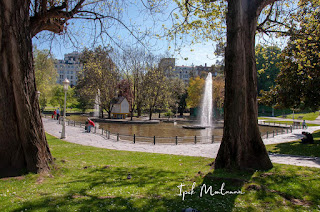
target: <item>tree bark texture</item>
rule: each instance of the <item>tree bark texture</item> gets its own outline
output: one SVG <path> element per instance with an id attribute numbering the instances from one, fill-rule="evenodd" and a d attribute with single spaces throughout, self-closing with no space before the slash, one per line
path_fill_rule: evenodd
<path id="1" fill-rule="evenodd" d="M 0 176 L 12 176 L 21 174 L 27 172 L 37 172 L 49 170 L 49 163 L 52 159 L 48 146 L 40 114 L 39 104 L 36 92 L 35 77 L 33 66 L 32 49 L 32 43 L 29 22 L 29 9 L 30 1 L 26 0 L 0 0 L 0 122 Z"/>
<path id="2" fill-rule="evenodd" d="M 224 107 L 224 128 L 222 141 L 215 163 L 215 168 L 242 169 L 255 169 L 266 170 L 273 167 L 260 134 L 257 119 L 258 114 L 257 97 L 257 79 L 255 55 L 255 34 L 257 25 L 257 21 L 261 8 L 251 0 L 228 0 L 227 27 L 227 41 L 225 65 L 225 77 L 226 81 Z"/>

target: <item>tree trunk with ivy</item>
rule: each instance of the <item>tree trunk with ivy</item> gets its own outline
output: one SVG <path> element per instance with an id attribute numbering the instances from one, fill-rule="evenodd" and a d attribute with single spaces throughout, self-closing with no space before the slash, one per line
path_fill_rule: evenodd
<path id="1" fill-rule="evenodd" d="M 30 1 L 22 0 L 2 0 L 0 3 L 0 177 L 19 175 L 26 172 L 40 172 L 49 170 L 49 163 L 53 160 L 49 150 L 41 118 L 38 97 L 37 97 L 32 54 L 32 35 L 30 29 L 29 7 Z"/>
<path id="2" fill-rule="evenodd" d="M 262 9 L 268 4 L 274 2 L 274 0 L 264 1 L 266 0 L 228 0 L 227 27 L 227 43 L 225 59 L 225 77 L 226 81 L 225 89 L 224 112 L 224 128 L 222 141 L 215 163 L 215 168 L 242 169 L 253 169 L 266 170 L 273 167 L 260 134 L 257 119 L 258 114 L 257 95 L 257 78 L 255 56 L 255 36 L 257 25 L 257 19 Z"/>

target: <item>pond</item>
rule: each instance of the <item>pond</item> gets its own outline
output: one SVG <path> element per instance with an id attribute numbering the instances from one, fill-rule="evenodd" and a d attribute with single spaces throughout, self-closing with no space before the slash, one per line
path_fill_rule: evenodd
<path id="1" fill-rule="evenodd" d="M 189 125 L 184 122 L 178 122 L 175 124 L 173 123 L 161 122 L 158 124 L 132 124 L 110 123 L 97 123 L 99 129 L 109 130 L 113 135 L 119 134 L 120 138 L 126 140 L 133 141 L 133 135 L 135 135 L 135 140 L 138 142 L 153 142 L 155 136 L 156 142 L 165 143 L 184 142 L 192 143 L 196 142 L 207 143 L 211 143 L 213 138 L 215 142 L 221 142 L 223 131 L 221 124 L 218 128 L 214 129 L 206 128 L 208 129 L 185 129 L 181 126 L 185 125 Z M 79 121 L 84 123 L 88 118 L 84 116 L 77 116 L 73 115 L 66 118 L 75 121 Z M 268 132 L 271 132 L 276 129 L 272 127 L 264 127 L 260 126 L 259 128 L 262 135 L 264 135 Z"/>

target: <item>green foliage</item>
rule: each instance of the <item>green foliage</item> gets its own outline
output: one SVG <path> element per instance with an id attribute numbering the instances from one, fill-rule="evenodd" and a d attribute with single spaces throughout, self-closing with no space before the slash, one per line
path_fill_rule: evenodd
<path id="1" fill-rule="evenodd" d="M 48 101 L 51 98 L 52 94 L 52 90 L 56 84 L 58 73 L 57 75 L 57 71 L 54 66 L 54 60 L 50 55 L 48 50 L 38 50 L 35 46 L 33 50 L 34 59 L 34 63 L 35 75 L 37 90 L 40 91 L 40 105 L 43 110 L 46 106 Z"/>
<path id="2" fill-rule="evenodd" d="M 306 14 L 302 16 L 295 13 L 293 16 L 300 24 L 300 29 L 294 31 L 287 46 L 284 50 L 282 54 L 281 72 L 279 74 L 276 80 L 277 85 L 268 92 L 263 92 L 263 99 L 267 101 L 275 103 L 278 107 L 282 107 L 300 109 L 304 109 L 309 108 L 316 111 L 320 105 L 320 57 L 319 53 L 320 45 L 320 29 L 319 25 L 320 15 L 320 5 L 318 1 L 303 1 L 304 4 L 308 4 L 303 9 L 298 11 L 298 12 Z"/>
<path id="3" fill-rule="evenodd" d="M 195 1 L 175 0 L 176 3 L 179 9 L 179 14 L 175 10 L 172 15 L 173 23 L 174 23 L 171 29 L 167 29 L 169 34 L 167 35 L 170 39 L 183 42 L 186 35 L 192 35 L 191 44 L 199 42 L 206 42 L 210 40 L 214 40 L 223 43 L 225 37 L 220 35 L 226 31 L 225 17 L 227 9 L 227 5 L 226 1 L 221 0 L 215 1 L 205 1 L 199 0 Z"/>
<path id="4" fill-rule="evenodd" d="M 166 78 L 164 70 L 160 68 L 153 67 L 149 67 L 145 76 L 143 83 L 143 94 L 145 97 L 144 105 L 149 111 L 149 120 L 150 118 L 151 120 L 153 111 L 157 108 L 159 109 L 167 107 L 170 96 L 169 87 L 169 80 L 170 79 Z"/>
<path id="5" fill-rule="evenodd" d="M 257 74 L 258 76 L 258 92 L 262 91 L 261 90 L 265 91 L 269 91 L 271 86 L 275 86 L 275 80 L 277 76 L 280 71 L 279 67 L 281 50 L 279 47 L 273 46 L 267 46 L 257 45 L 255 49 L 256 53 Z"/>
<path id="6" fill-rule="evenodd" d="M 62 109 L 64 105 L 65 93 L 64 89 L 62 85 L 56 85 L 52 90 L 52 97 L 50 101 L 50 104 L 54 107 L 58 106 L 61 110 Z M 76 107 L 78 103 L 75 94 L 75 88 L 70 88 L 70 86 L 67 92 L 67 96 L 66 107 Z"/>
<path id="7" fill-rule="evenodd" d="M 189 87 L 187 88 L 188 96 L 186 100 L 187 106 L 187 107 L 191 108 L 195 108 L 199 106 L 200 105 L 201 97 L 202 95 L 205 82 L 205 80 L 199 77 L 197 77 L 193 79 L 191 78 L 189 83 Z"/>
<path id="8" fill-rule="evenodd" d="M 213 89 L 213 96 L 214 106 L 217 108 L 223 108 L 224 101 L 225 89 L 225 79 L 223 75 L 218 75 L 217 77 L 213 77 L 212 83 Z"/>
<path id="9" fill-rule="evenodd" d="M 185 84 L 181 79 L 177 78 L 173 78 L 168 81 L 168 85 L 169 87 L 167 92 L 169 92 L 168 100 L 168 104 L 172 111 L 181 113 L 179 114 L 182 115 L 186 107 L 186 104 L 187 92 Z"/>
<path id="10" fill-rule="evenodd" d="M 81 58 L 83 65 L 83 69 L 78 77 L 78 82 L 76 88 L 78 97 L 81 99 L 83 106 L 89 105 L 93 105 L 93 104 L 99 88 L 100 92 L 100 107 L 108 112 L 109 119 L 112 108 L 112 102 L 113 98 L 117 97 L 117 91 L 118 93 L 117 85 L 119 81 L 119 74 L 117 69 L 115 65 L 109 55 L 111 52 L 111 50 L 103 48 L 100 46 L 92 50 L 85 49 L 82 54 Z M 86 101 L 89 104 L 85 104 Z"/>

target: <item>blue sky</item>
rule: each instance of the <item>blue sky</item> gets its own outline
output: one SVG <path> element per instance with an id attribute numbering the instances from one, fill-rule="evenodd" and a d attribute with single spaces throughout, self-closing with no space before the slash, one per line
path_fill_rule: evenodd
<path id="1" fill-rule="evenodd" d="M 72 35 L 76 37 L 72 43 L 68 37 L 68 34 L 62 35 L 54 35 L 54 39 L 50 39 L 48 32 L 42 32 L 38 34 L 36 38 L 33 38 L 33 42 L 37 47 L 39 49 L 50 49 L 54 57 L 61 60 L 65 54 L 75 51 L 81 51 L 84 47 L 91 48 L 93 40 L 92 36 L 94 25 L 92 20 L 91 22 L 78 20 L 73 20 L 69 21 L 68 30 Z M 172 43 L 164 39 L 160 40 L 153 38 L 148 39 L 152 43 L 148 46 L 154 54 L 164 54 L 168 51 L 168 47 L 171 46 L 169 53 L 176 58 L 176 65 L 204 65 L 205 63 L 209 66 L 215 63 L 217 58 L 214 54 L 214 47 L 213 43 L 203 43 L 190 46 L 186 41 L 183 46 L 180 46 L 181 50 L 179 52 L 175 52 Z M 128 10 L 125 10 L 123 16 L 123 22 L 129 26 L 132 24 L 137 27 L 141 27 L 142 31 L 148 27 L 153 30 L 154 34 L 162 30 L 162 24 L 170 25 L 170 21 L 167 20 L 169 12 L 172 10 L 175 5 L 170 5 L 167 10 L 160 17 L 151 17 L 157 20 L 156 25 L 150 19 L 150 17 L 141 11 L 142 5 L 137 4 L 135 5 L 129 5 Z M 135 45 L 136 41 L 134 37 L 129 35 L 127 30 L 120 25 L 115 25 L 108 30 L 108 33 L 119 43 L 129 45 Z M 104 41 L 99 40 L 95 42 L 97 46 L 102 43 L 105 45 L 111 41 L 105 37 Z"/>
<path id="2" fill-rule="evenodd" d="M 117 47 L 105 35 L 103 36 L 104 40 L 98 40 L 94 42 L 94 27 L 96 22 L 90 21 L 82 21 L 78 19 L 69 21 L 69 23 L 67 27 L 70 34 L 59 35 L 55 35 L 53 40 L 50 38 L 47 32 L 42 32 L 33 39 L 33 43 L 37 46 L 38 49 L 50 49 L 55 58 L 62 59 L 64 54 L 76 51 L 81 51 L 84 47 L 93 48 L 93 42 L 96 46 L 100 44 L 107 45 L 111 43 L 112 46 Z M 215 46 L 215 42 L 206 42 L 190 45 L 187 41 L 183 42 L 183 46 L 178 46 L 181 50 L 178 52 L 174 51 L 174 47 L 171 42 L 164 39 L 161 40 L 149 37 L 150 44 L 145 44 L 151 49 L 154 54 L 165 54 L 170 46 L 171 48 L 169 54 L 176 58 L 176 65 L 184 65 L 188 66 L 192 65 L 204 65 L 205 63 L 209 66 L 215 64 L 217 58 L 214 54 Z M 133 26 L 131 29 L 135 30 L 141 27 L 140 31 L 152 30 L 154 34 L 161 33 L 163 24 L 170 27 L 171 23 L 168 15 L 176 5 L 171 5 L 165 10 L 164 10 L 162 15 L 156 16 L 151 16 L 146 14 L 145 11 L 141 11 L 143 8 L 140 1 L 136 1 L 139 3 L 128 5 L 127 11 L 125 10 L 122 17 L 122 21 L 129 27 Z M 131 46 L 136 44 L 136 39 L 127 32 L 129 31 L 119 24 L 116 23 L 111 27 L 107 31 L 112 39 L 115 39 L 118 44 L 123 44 Z M 277 39 L 273 40 L 265 37 L 259 38 L 258 35 L 256 39 L 258 43 L 265 39 L 273 42 L 269 44 L 277 43 L 280 48 L 286 43 Z M 67 37 L 75 36 L 71 40 Z M 157 20 L 154 22 L 150 19 Z"/>

